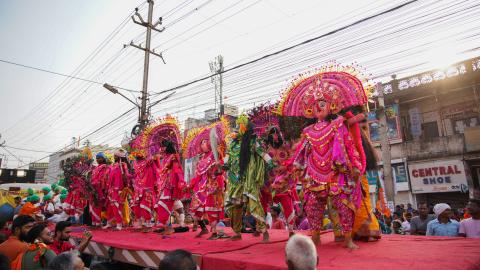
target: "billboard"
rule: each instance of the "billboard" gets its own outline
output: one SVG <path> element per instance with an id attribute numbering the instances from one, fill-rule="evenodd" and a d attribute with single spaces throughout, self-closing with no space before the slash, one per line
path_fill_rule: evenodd
<path id="1" fill-rule="evenodd" d="M 412 189 L 412 193 L 427 193 L 450 192 L 468 192 L 468 187 L 466 177 L 464 164 L 462 160 L 440 160 L 438 161 L 433 161 L 418 163 L 409 163 L 408 167 L 411 185 Z"/>
<path id="2" fill-rule="evenodd" d="M 402 138 L 400 124 L 399 104 L 393 104 L 386 107 L 385 112 L 387 120 L 387 127 L 388 125 L 387 134 L 390 141 L 395 143 L 397 142 L 401 142 Z M 380 142 L 380 128 L 379 117 L 376 111 L 370 111 L 367 116 L 368 125 L 369 125 L 370 140 L 373 142 Z"/>

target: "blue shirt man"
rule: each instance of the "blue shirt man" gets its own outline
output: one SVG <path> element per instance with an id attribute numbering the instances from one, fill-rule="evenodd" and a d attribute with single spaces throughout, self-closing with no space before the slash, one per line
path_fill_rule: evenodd
<path id="1" fill-rule="evenodd" d="M 449 236 L 454 237 L 458 236 L 458 233 L 460 224 L 456 221 L 450 219 L 451 214 L 451 209 L 449 205 L 444 203 L 440 203 L 435 205 L 433 209 L 437 217 L 437 218 L 431 221 L 427 225 L 427 229 L 426 236 Z"/>
<path id="2" fill-rule="evenodd" d="M 437 219 L 433 219 L 435 220 L 430 221 L 427 226 L 427 231 L 426 235 L 429 236 L 450 236 L 454 237 L 458 236 L 458 234 L 460 223 L 455 220 L 448 220 L 447 223 L 442 223 Z"/>

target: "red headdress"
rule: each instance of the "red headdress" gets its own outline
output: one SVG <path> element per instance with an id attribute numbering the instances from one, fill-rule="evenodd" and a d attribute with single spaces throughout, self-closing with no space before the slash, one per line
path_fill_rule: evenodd
<path id="1" fill-rule="evenodd" d="M 183 153 L 184 158 L 191 158 L 196 156 L 202 153 L 201 146 L 203 140 L 210 141 L 212 129 L 216 130 L 215 131 L 215 135 L 220 145 L 225 144 L 226 138 L 230 132 L 228 120 L 223 117 L 219 121 L 203 127 L 199 128 L 194 128 L 189 131 L 185 137 L 182 145 Z M 219 149 L 216 150 L 219 152 L 224 152 L 222 151 L 218 151 Z"/>
<path id="2" fill-rule="evenodd" d="M 171 141 L 178 153 L 180 149 L 181 139 L 179 128 L 179 125 L 177 119 L 169 115 L 157 120 L 149 125 L 131 142 L 132 154 L 134 156 L 151 157 L 159 153 L 159 150 L 164 140 Z"/>
<path id="3" fill-rule="evenodd" d="M 343 109 L 355 106 L 364 106 L 367 102 L 367 92 L 372 91 L 372 86 L 360 71 L 360 68 L 352 66 L 341 66 L 337 64 L 333 64 L 307 74 L 301 74 L 284 93 L 277 110 L 280 115 L 289 116 L 303 116 L 309 118 L 314 118 L 313 111 L 314 106 L 320 99 L 330 103 L 332 112 L 337 113 Z"/>
<path id="4" fill-rule="evenodd" d="M 262 137 L 266 136 L 271 128 L 275 127 L 279 129 L 280 123 L 278 116 L 275 112 L 277 107 L 274 105 L 260 105 L 260 106 L 253 108 L 248 114 L 249 121 L 253 127 L 253 130 L 257 137 Z"/>

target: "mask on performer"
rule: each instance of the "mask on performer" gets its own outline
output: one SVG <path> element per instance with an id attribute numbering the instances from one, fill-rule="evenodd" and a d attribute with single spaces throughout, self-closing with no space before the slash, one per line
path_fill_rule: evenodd
<path id="1" fill-rule="evenodd" d="M 315 117 L 319 120 L 323 120 L 327 118 L 327 117 L 330 113 L 330 110 L 331 104 L 327 102 L 324 100 L 318 100 L 315 105 L 314 109 L 314 113 Z"/>
<path id="2" fill-rule="evenodd" d="M 205 153 L 207 153 L 211 151 L 211 147 L 209 141 L 205 139 L 203 140 L 202 141 L 200 147 L 202 152 Z"/>

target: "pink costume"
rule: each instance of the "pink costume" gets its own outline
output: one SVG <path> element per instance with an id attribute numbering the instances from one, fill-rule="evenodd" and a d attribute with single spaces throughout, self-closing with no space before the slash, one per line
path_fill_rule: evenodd
<path id="1" fill-rule="evenodd" d="M 338 210 L 342 229 L 342 232 L 350 232 L 352 228 L 355 208 L 351 203 L 350 196 L 354 187 L 348 180 L 348 176 L 353 173 L 355 169 L 359 171 L 361 167 L 358 154 L 348 131 L 343 122 L 343 118 L 340 117 L 331 122 L 321 121 L 304 129 L 303 133 L 304 137 L 300 143 L 294 157 L 296 163 L 306 169 L 306 174 L 303 180 L 305 192 L 305 199 L 306 203 L 305 208 L 311 228 L 314 230 L 321 230 L 323 215 L 327 201 L 327 197 L 331 196 L 334 207 Z"/>
<path id="2" fill-rule="evenodd" d="M 123 213 L 125 198 L 122 198 L 121 194 L 128 185 L 128 181 L 132 178 L 128 170 L 127 164 L 123 163 L 115 162 L 111 167 L 107 188 L 108 189 L 107 196 L 107 216 L 109 221 L 114 220 L 118 226 L 118 224 L 122 224 L 123 218 Z"/>
<path id="3" fill-rule="evenodd" d="M 172 212 L 173 204 L 175 200 L 181 200 L 183 197 L 183 191 L 185 188 L 185 183 L 183 178 L 184 174 L 180 162 L 180 158 L 178 154 L 166 154 L 159 161 L 160 170 L 159 171 L 159 177 L 157 182 L 158 194 L 156 207 L 157 221 L 163 224 L 166 224 Z"/>
<path id="4" fill-rule="evenodd" d="M 191 212 L 194 212 L 196 217 L 200 220 L 205 213 L 208 218 L 209 222 L 218 221 L 224 218 L 224 202 L 225 180 L 223 172 L 218 173 L 214 156 L 212 152 L 208 152 L 203 154 L 197 165 L 195 173 L 196 175 L 192 180 L 191 186 L 195 194 L 192 200 Z"/>
<path id="5" fill-rule="evenodd" d="M 87 204 L 88 189 L 91 188 L 87 179 L 88 174 L 91 170 L 91 165 L 92 159 L 87 155 L 81 154 L 80 156 L 74 157 L 67 161 L 63 167 L 65 178 L 65 183 L 68 188 L 69 192 L 65 201 L 66 206 L 67 206 L 65 210 L 67 214 L 71 216 L 83 214 L 85 208 Z"/>
<path id="6" fill-rule="evenodd" d="M 346 233 L 351 232 L 357 200 L 358 194 L 352 194 L 356 190 L 354 184 L 348 180 L 356 181 L 362 169 L 361 159 L 342 116 L 335 117 L 341 110 L 366 104 L 367 98 L 362 81 L 350 73 L 359 74 L 355 68 L 332 65 L 309 76 L 303 75 L 286 91 L 278 108 L 280 114 L 288 116 L 301 116 L 309 118 L 317 118 L 318 122 L 305 128 L 302 134 L 302 138 L 293 157 L 289 162 L 306 171 L 302 182 L 305 193 L 305 208 L 311 228 L 315 231 L 321 230 L 323 215 L 328 196 L 332 198 L 332 203 L 339 213 L 340 223 L 342 232 Z M 334 120 L 328 121 L 327 117 Z"/>
<path id="7" fill-rule="evenodd" d="M 86 186 L 85 182 L 85 178 L 78 176 L 71 176 L 71 183 L 69 186 L 69 192 L 65 201 L 66 205 L 69 205 L 66 209 L 66 213 L 71 216 L 74 216 L 75 214 L 79 215 L 83 214 L 85 208 L 87 204 L 87 202 L 84 196 L 85 194 Z"/>
<path id="8" fill-rule="evenodd" d="M 157 120 L 146 127 L 130 144 L 132 150 L 131 155 L 138 157 L 145 158 L 145 160 L 137 161 L 136 166 L 141 170 L 137 173 L 136 183 L 136 195 L 135 195 L 137 206 L 136 214 L 147 218 L 152 214 L 152 210 L 157 214 L 157 222 L 166 224 L 171 214 L 174 201 L 183 198 L 183 190 L 185 187 L 183 176 L 183 170 L 180 163 L 180 158 L 178 154 L 181 141 L 178 122 L 174 117 L 168 116 Z"/>
<path id="9" fill-rule="evenodd" d="M 142 218 L 147 221 L 149 221 L 152 219 L 154 212 L 154 207 L 157 200 L 156 199 L 155 186 L 157 181 L 158 175 L 158 168 L 157 161 L 153 159 L 137 159 L 134 163 L 135 175 L 133 187 L 134 186 L 133 206 L 132 207 L 136 218 Z"/>
<path id="10" fill-rule="evenodd" d="M 290 229 L 293 229 L 295 221 L 295 208 L 299 203 L 298 195 L 296 191 L 297 175 L 298 174 L 291 166 L 287 167 L 283 164 L 289 159 L 290 155 L 289 149 L 287 147 L 283 146 L 277 149 L 270 146 L 268 152 L 274 161 L 278 166 L 273 169 L 269 172 L 269 181 L 274 192 L 273 201 L 281 204 L 284 212 L 285 218 Z"/>
<path id="11" fill-rule="evenodd" d="M 216 166 L 223 164 L 225 137 L 229 132 L 227 119 L 222 118 L 221 120 L 205 127 L 193 129 L 188 133 L 184 141 L 183 148 L 185 158 L 192 158 L 196 156 L 201 156 L 197 164 L 195 171 L 195 175 L 189 186 L 193 193 L 192 201 L 190 211 L 195 214 L 197 219 L 202 219 L 206 213 L 209 222 L 217 222 L 224 217 L 224 205 L 225 177 L 223 172 Z"/>
<path id="12" fill-rule="evenodd" d="M 92 169 L 91 184 L 96 194 L 92 198 L 90 206 L 90 212 L 93 224 L 101 224 L 101 215 L 102 209 L 106 203 L 106 190 L 107 192 L 106 186 L 108 182 L 109 178 L 110 167 L 106 164 L 102 164 Z"/>

